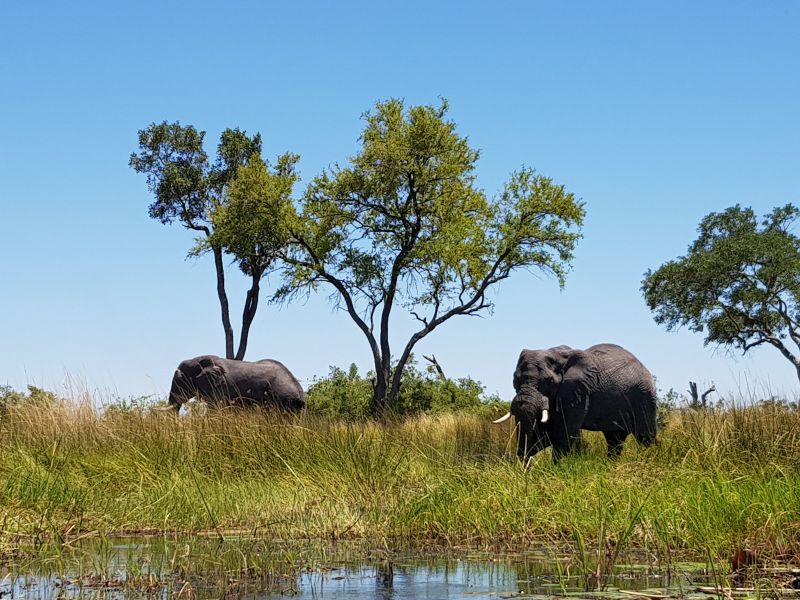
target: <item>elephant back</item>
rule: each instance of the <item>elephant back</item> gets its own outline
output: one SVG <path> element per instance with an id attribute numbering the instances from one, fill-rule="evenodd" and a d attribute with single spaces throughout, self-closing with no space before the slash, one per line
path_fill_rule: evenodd
<path id="1" fill-rule="evenodd" d="M 653 376 L 637 357 L 623 347 L 613 344 L 599 344 L 589 348 L 585 351 L 590 357 L 597 378 L 595 390 L 600 393 L 609 393 L 613 395 L 623 394 L 628 395 L 649 395 L 655 398 L 656 394 L 655 382 Z"/>
<path id="2" fill-rule="evenodd" d="M 266 400 L 296 408 L 305 406 L 305 394 L 299 381 L 289 369 L 284 364 L 277 360 L 271 359 L 263 359 L 253 363 L 263 368 L 268 375 L 269 384 L 266 393 Z"/>

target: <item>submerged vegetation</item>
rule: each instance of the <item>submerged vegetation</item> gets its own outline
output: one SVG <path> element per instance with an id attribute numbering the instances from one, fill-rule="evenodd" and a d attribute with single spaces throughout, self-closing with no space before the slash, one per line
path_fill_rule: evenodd
<path id="1" fill-rule="evenodd" d="M 10 405 L 0 418 L 0 522 L 5 550 L 25 544 L 59 546 L 84 536 L 150 532 L 163 534 L 206 532 L 220 538 L 243 533 L 268 539 L 356 540 L 421 547 L 431 545 L 518 550 L 544 546 L 568 547 L 595 564 L 614 559 L 627 548 L 639 548 L 655 559 L 669 563 L 675 556 L 726 557 L 741 548 L 775 559 L 800 554 L 800 411 L 776 402 L 755 406 L 673 411 L 657 445 L 645 450 L 630 439 L 619 461 L 606 461 L 602 437 L 586 433 L 586 452 L 553 465 L 548 452 L 540 453 L 527 469 L 515 459 L 512 431 L 476 414 L 424 415 L 380 423 L 367 420 L 343 421 L 312 414 L 292 417 L 266 412 L 224 412 L 173 419 L 138 407 L 99 411 L 87 403 L 56 402 L 46 407 L 26 403 Z"/>

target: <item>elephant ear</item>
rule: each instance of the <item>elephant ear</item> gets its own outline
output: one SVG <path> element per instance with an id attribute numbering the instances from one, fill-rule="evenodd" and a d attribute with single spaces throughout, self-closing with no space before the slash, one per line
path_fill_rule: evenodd
<path id="1" fill-rule="evenodd" d="M 522 350 L 518 359 L 517 363 L 513 377 L 513 385 L 515 390 L 518 389 L 522 379 L 522 372 L 524 367 L 526 354 L 529 350 Z"/>
<path id="2" fill-rule="evenodd" d="M 549 365 L 556 373 L 561 374 L 566 370 L 568 363 L 574 352 L 574 350 L 570 347 L 565 345 L 561 345 L 556 347 L 551 348 L 547 356 L 547 361 Z"/>
<path id="3" fill-rule="evenodd" d="M 212 382 L 217 382 L 221 381 L 225 373 L 224 367 L 212 359 L 208 358 L 204 358 L 199 361 L 201 367 L 201 371 L 197 376 L 197 378 L 206 377 Z"/>

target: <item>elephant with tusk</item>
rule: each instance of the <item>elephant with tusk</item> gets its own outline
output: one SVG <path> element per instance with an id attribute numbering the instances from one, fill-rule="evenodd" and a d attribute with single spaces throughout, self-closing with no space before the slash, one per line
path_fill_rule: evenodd
<path id="1" fill-rule="evenodd" d="M 517 454 L 524 462 L 541 450 L 553 445 L 553 458 L 556 462 L 574 447 L 581 429 L 603 432 L 608 445 L 608 455 L 613 458 L 619 455 L 626 437 L 631 433 L 640 443 L 649 446 L 656 440 L 657 395 L 654 378 L 635 356 L 620 346 L 612 344 L 599 344 L 583 350 L 562 346 L 540 350 L 523 350 L 518 360 L 513 382 L 516 393 L 509 412 L 493 422 L 502 423 L 514 416 L 518 431 Z"/>
<path id="2" fill-rule="evenodd" d="M 211 355 L 204 355 L 182 361 L 178 366 L 173 376 L 168 402 L 167 410 L 179 411 L 181 405 L 194 397 L 214 407 L 237 406 L 272 406 L 292 411 L 299 411 L 305 408 L 306 402 L 301 385 L 291 372 L 281 363 L 275 360 L 267 359 L 251 362 L 226 359 Z"/>

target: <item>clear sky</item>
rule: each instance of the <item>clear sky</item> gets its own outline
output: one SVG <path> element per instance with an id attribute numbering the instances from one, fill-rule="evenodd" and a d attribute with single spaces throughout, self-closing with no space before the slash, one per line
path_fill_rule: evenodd
<path id="1" fill-rule="evenodd" d="M 588 219 L 565 290 L 552 279 L 521 272 L 495 291 L 496 309 L 491 317 L 453 319 L 422 342 L 418 353 L 434 353 L 450 377 L 471 376 L 510 400 L 511 376 L 519 350 L 565 344 L 581 347 L 608 340 L 628 347 L 656 374 L 660 387 L 686 390 L 689 381 L 714 382 L 723 393 L 756 388 L 795 395 L 798 385 L 793 367 L 775 351 L 765 348 L 743 358 L 704 347 L 701 334 L 667 332 L 654 323 L 639 290 L 643 272 L 685 252 L 703 215 L 741 202 L 762 213 L 781 203 L 800 201 L 800 3 L 713 1 L 609 2 L 172 2 L 2 2 L 0 15 L 0 385 L 62 387 L 110 396 L 166 395 L 175 365 L 186 356 L 225 352 L 211 258 L 185 260 L 192 236 L 178 226 L 165 227 L 147 217 L 149 197 L 143 177 L 126 166 L 140 129 L 155 121 L 176 120 L 206 130 L 209 153 L 226 126 L 263 134 L 265 155 L 297 151 L 304 181 L 356 151 L 362 113 L 380 99 L 402 97 L 409 103 L 434 103 L 446 96 L 460 132 L 482 151 L 478 182 L 491 194 L 524 162 L 563 184 L 586 203 Z M 332 309 L 325 293 L 288 308 L 261 305 L 252 330 L 248 358 L 280 358 L 307 384 L 331 365 L 370 367 L 368 345 L 347 316 Z M 244 281 L 232 268 L 229 272 L 233 315 L 241 312 Z M 404 343 L 409 323 L 397 323 L 395 344 Z"/>

